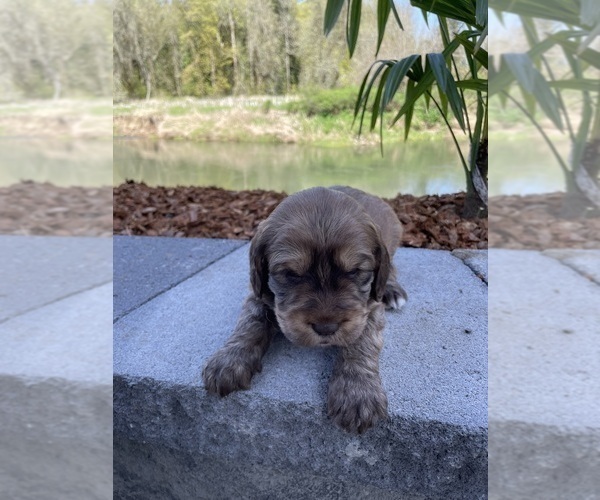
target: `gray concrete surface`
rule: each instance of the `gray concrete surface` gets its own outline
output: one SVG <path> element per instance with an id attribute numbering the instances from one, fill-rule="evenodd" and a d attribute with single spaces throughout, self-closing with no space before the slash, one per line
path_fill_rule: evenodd
<path id="1" fill-rule="evenodd" d="M 220 498 L 202 493 L 221 488 L 222 498 L 236 494 L 249 480 L 247 474 L 236 483 L 236 468 L 256 472 L 256 491 L 263 491 L 263 498 L 299 498 L 300 487 L 290 497 L 275 487 L 285 477 L 295 478 L 318 498 L 337 498 L 334 485 L 342 483 L 349 492 L 379 492 L 383 498 L 486 498 L 487 480 L 487 286 L 466 263 L 447 252 L 400 249 L 394 258 L 410 300 L 402 311 L 389 314 L 381 366 L 382 379 L 389 396 L 389 420 L 359 437 L 338 430 L 325 416 L 325 395 L 335 350 L 306 349 L 291 345 L 285 338 L 277 338 L 265 358 L 263 371 L 254 378 L 252 389 L 220 399 L 205 394 L 201 381 L 201 368 L 206 358 L 221 346 L 233 328 L 248 288 L 248 246 L 242 247 L 127 314 L 114 325 L 115 480 L 116 498 L 187 498 L 181 491 L 196 491 L 196 498 Z M 171 482 L 159 481 L 167 461 L 174 471 Z M 261 482 L 272 476 L 273 489 Z M 222 463 L 223 467 L 207 467 L 207 463 Z"/>
<path id="2" fill-rule="evenodd" d="M 589 277 L 600 274 L 600 253 L 592 251 L 555 250 L 542 253 L 526 251 L 491 250 L 489 257 L 490 288 L 489 293 L 489 320 L 490 324 L 489 361 L 490 499 L 600 499 L 600 408 L 600 286 Z"/>
<path id="3" fill-rule="evenodd" d="M 233 240 L 194 238 L 174 238 L 135 236 L 114 236 L 114 306 L 113 315 L 115 320 L 159 294 L 181 282 L 220 258 L 243 245 L 245 241 Z"/>
<path id="4" fill-rule="evenodd" d="M 15 316 L 68 296 L 112 281 L 112 243 L 110 238 L 78 238 L 27 236 L 0 236 L 0 251 L 3 261 L 0 265 L 0 323 Z"/>
<path id="5" fill-rule="evenodd" d="M 571 267 L 583 276 L 591 280 L 600 285 L 600 250 L 557 249 L 555 250 L 547 250 L 542 253 L 560 261 L 564 264 Z"/>
<path id="6" fill-rule="evenodd" d="M 487 252 L 477 250 L 463 249 L 458 249 L 453 251 L 452 250 L 452 255 L 462 260 L 469 267 L 470 267 L 475 274 L 486 283 L 488 283 L 488 259 Z"/>
<path id="7" fill-rule="evenodd" d="M 12 308 L 0 327 L 1 348 L 0 359 L 0 497 L 20 500 L 57 498 L 66 499 L 108 499 L 112 497 L 112 287 L 111 282 L 112 248 L 111 239 L 22 237 L 0 238 L 3 251 L 0 266 L 0 274 L 11 281 L 2 281 L 3 299 Z M 17 301 L 19 297 L 25 301 L 25 308 Z"/>

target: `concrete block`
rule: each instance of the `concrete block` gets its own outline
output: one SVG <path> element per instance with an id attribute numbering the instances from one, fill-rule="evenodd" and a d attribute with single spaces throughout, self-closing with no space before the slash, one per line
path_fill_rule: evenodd
<path id="1" fill-rule="evenodd" d="M 452 255 L 460 259 L 481 279 L 486 283 L 488 283 L 488 267 L 487 250 L 458 249 L 453 251 L 452 250 Z"/>
<path id="2" fill-rule="evenodd" d="M 0 253 L 2 260 L 0 267 L 0 323 L 10 318 L 81 291 L 112 281 L 112 242 L 110 238 L 25 236 L 0 236 Z"/>
<path id="3" fill-rule="evenodd" d="M 143 236 L 114 236 L 114 307 L 113 314 L 115 320 L 159 294 L 167 290 L 201 270 L 216 260 L 248 242 L 238 240 L 149 237 Z"/>
<path id="4" fill-rule="evenodd" d="M 542 253 L 545 255 L 559 260 L 564 264 L 576 270 L 585 277 L 594 281 L 600 285 L 600 250 L 563 249 L 555 249 L 553 250 L 547 250 Z"/>
<path id="5" fill-rule="evenodd" d="M 80 238 L 58 242 L 58 238 L 48 239 L 50 249 L 56 251 L 57 260 L 47 260 L 43 268 L 39 260 L 30 266 L 20 259 L 44 255 L 44 245 L 31 254 L 26 239 L 19 238 L 21 255 L 3 254 L 2 271 L 12 272 L 9 264 L 22 261 L 22 279 L 11 284 L 15 294 L 28 297 L 28 310 L 7 319 L 0 324 L 1 348 L 0 353 L 0 450 L 0 498 L 41 500 L 49 498 L 72 499 L 108 499 L 112 497 L 112 323 L 111 319 L 112 287 L 110 283 L 94 287 L 93 283 L 110 277 L 106 272 L 112 264 L 110 240 L 96 239 L 100 247 L 95 250 L 92 241 L 82 243 Z M 84 276 L 72 283 L 63 282 L 70 294 L 65 298 L 59 298 L 65 289 L 53 294 L 43 288 L 47 280 L 54 284 L 54 277 L 75 276 L 78 268 Z M 47 238 L 32 238 L 34 247 Z M 42 298 L 34 296 L 39 289 Z M 12 315 L 20 309 L 13 308 Z"/>
<path id="6" fill-rule="evenodd" d="M 112 284 L 109 283 L 39 308 L 0 324 L 0 337 L 3 343 L 0 353 L 0 370 L 4 374 L 37 378 L 59 378 L 97 384 L 110 384 L 112 376 L 112 325 L 110 319 L 110 312 L 112 304 Z"/>
<path id="7" fill-rule="evenodd" d="M 370 491 L 383 491 L 391 498 L 485 498 L 487 483 L 487 287 L 464 263 L 447 252 L 400 249 L 394 258 L 410 300 L 401 312 L 389 314 L 381 366 L 382 381 L 388 392 L 390 419 L 362 436 L 347 435 L 326 418 L 325 396 L 336 350 L 295 347 L 282 337 L 276 339 L 264 360 L 263 371 L 254 378 L 252 389 L 220 399 L 206 394 L 201 383 L 201 368 L 206 358 L 221 346 L 232 330 L 248 290 L 248 247 L 240 248 L 122 318 L 114 324 L 115 414 L 115 470 L 123 499 L 131 493 L 124 478 L 144 469 L 137 462 L 147 456 L 149 470 L 166 460 L 175 460 L 182 467 L 196 467 L 195 488 L 199 491 L 220 484 L 224 497 L 242 487 L 227 474 L 232 470 L 213 468 L 201 474 L 207 456 L 269 475 L 310 477 L 322 488 L 314 498 L 337 498 L 329 489 L 333 483 L 358 484 Z M 158 483 L 146 484 L 144 498 L 159 498 Z M 288 498 L 273 489 L 267 498 Z"/>
<path id="8" fill-rule="evenodd" d="M 570 267 L 547 255 L 531 251 L 490 250 L 489 261 L 490 278 L 489 303 L 490 338 L 489 343 L 490 499 L 525 499 L 600 498 L 600 400 L 597 395 L 600 384 L 600 333 L 598 318 L 600 287 Z M 579 254 L 567 259 L 593 267 L 598 261 L 593 253 Z"/>

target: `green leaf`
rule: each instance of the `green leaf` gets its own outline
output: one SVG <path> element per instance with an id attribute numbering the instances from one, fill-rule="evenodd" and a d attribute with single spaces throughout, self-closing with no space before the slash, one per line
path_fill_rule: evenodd
<path id="1" fill-rule="evenodd" d="M 329 34 L 335 25 L 338 19 L 344 4 L 346 0 L 328 0 L 327 3 L 324 16 L 324 32 L 326 36 Z"/>
<path id="2" fill-rule="evenodd" d="M 421 10 L 422 16 L 427 27 L 429 28 L 429 20 L 427 11 L 423 10 Z"/>
<path id="3" fill-rule="evenodd" d="M 530 115 L 535 116 L 536 107 L 536 99 L 534 95 L 530 93 L 529 93 L 522 88 L 520 88 L 523 99 L 524 103 L 525 101 L 525 106 Z"/>
<path id="4" fill-rule="evenodd" d="M 476 78 L 472 79 L 468 79 L 462 80 L 456 82 L 456 86 L 459 88 L 477 91 L 483 93 L 487 93 L 488 87 L 488 79 L 483 79 Z"/>
<path id="5" fill-rule="evenodd" d="M 535 74 L 536 70 L 531 60 L 527 54 L 511 53 L 507 54 L 503 54 L 503 58 L 511 72 L 524 90 L 533 95 L 535 88 Z"/>
<path id="6" fill-rule="evenodd" d="M 475 16 L 477 25 L 487 27 L 488 19 L 488 0 L 476 0 L 476 9 Z"/>
<path id="7" fill-rule="evenodd" d="M 438 86 L 448 99 L 452 111 L 463 131 L 465 130 L 463 101 L 458 91 L 453 77 L 446 64 L 444 56 L 440 53 L 432 53 L 426 55 Z"/>
<path id="8" fill-rule="evenodd" d="M 354 120 L 356 120 L 360 107 L 361 106 L 363 102 L 362 98 L 366 83 L 367 83 L 369 75 L 373 67 L 377 62 L 375 64 L 374 62 L 366 73 L 360 86 L 355 105 L 354 114 Z M 354 126 L 354 122 L 353 120 L 353 124 Z"/>
<path id="9" fill-rule="evenodd" d="M 495 10 L 524 16 L 558 21 L 567 25 L 575 26 L 580 23 L 580 7 L 579 0 L 490 0 L 490 7 Z"/>
<path id="10" fill-rule="evenodd" d="M 449 103 L 447 95 L 443 93 L 439 86 L 438 85 L 439 103 L 441 109 L 441 113 L 446 117 L 448 116 L 448 107 Z"/>
<path id="11" fill-rule="evenodd" d="M 464 48 L 466 53 L 474 57 L 484 68 L 488 69 L 488 58 L 489 56 L 487 51 L 481 47 L 477 48 L 475 43 L 474 43 L 469 39 L 477 35 L 477 32 L 469 31 L 463 31 L 455 36 L 459 41 Z"/>
<path id="12" fill-rule="evenodd" d="M 355 108 L 355 120 L 358 113 L 357 112 L 362 105 L 362 111 L 360 119 L 359 128 L 359 136 L 362 132 L 362 128 L 366 111 L 369 96 L 375 81 L 376 81 L 380 73 L 391 64 L 389 61 L 377 61 L 370 67 L 367 77 L 375 64 L 379 64 L 379 66 L 372 75 L 371 79 L 364 89 L 359 95 L 357 101 L 357 105 Z"/>
<path id="13" fill-rule="evenodd" d="M 402 23 L 398 12 L 395 5 L 394 0 L 390 0 L 391 8 L 394 15 L 396 21 L 400 29 L 404 30 L 403 24 Z"/>
<path id="14" fill-rule="evenodd" d="M 403 105 L 392 121 L 392 125 L 397 122 L 420 97 L 430 91 L 435 79 L 431 70 L 432 69 L 426 69 L 419 79 L 414 81 L 417 83 L 411 96 L 407 96 Z M 460 43 L 456 38 L 444 49 L 442 53 L 445 57 L 450 55 L 459 47 Z"/>
<path id="15" fill-rule="evenodd" d="M 580 60 L 584 61 L 592 66 L 597 69 L 600 69 L 600 53 L 594 49 L 587 48 L 579 53 L 579 46 L 575 42 L 563 41 L 557 42 L 566 50 L 568 50 L 571 54 L 576 55 Z"/>
<path id="16" fill-rule="evenodd" d="M 447 21 L 446 18 L 440 16 L 438 19 L 439 20 L 440 32 L 444 48 L 445 47 L 447 47 L 450 42 L 450 34 Z"/>
<path id="17" fill-rule="evenodd" d="M 594 42 L 600 33 L 600 23 L 599 23 L 591 30 L 589 34 L 580 44 L 578 48 L 578 54 L 582 53 L 586 48 Z"/>
<path id="18" fill-rule="evenodd" d="M 404 78 L 415 63 L 416 60 L 420 59 L 420 55 L 411 55 L 395 63 L 392 67 L 386 83 L 386 87 L 383 96 L 383 108 L 385 108 L 393 98 L 396 93 L 399 86 Z"/>
<path id="19" fill-rule="evenodd" d="M 600 81 L 596 79 L 573 79 L 566 79 L 548 82 L 551 88 L 564 90 L 565 89 L 575 90 L 583 92 L 600 92 Z"/>
<path id="20" fill-rule="evenodd" d="M 484 25 L 479 25 L 476 21 L 476 6 L 474 0 L 410 0 L 411 5 L 420 9 L 425 12 L 429 12 L 445 18 L 454 19 L 465 23 L 470 26 L 477 26 L 482 30 Z"/>
<path id="21" fill-rule="evenodd" d="M 414 105 L 409 108 L 405 114 L 404 138 L 405 142 L 407 140 L 410 130 L 414 109 Z M 409 98 L 414 90 L 415 83 L 411 80 L 407 80 L 406 97 Z"/>
<path id="22" fill-rule="evenodd" d="M 346 35 L 347 33 L 347 41 L 349 52 L 351 58 L 355 50 L 359 34 L 361 14 L 362 0 L 350 0 L 351 4 L 348 13 Z"/>
<path id="23" fill-rule="evenodd" d="M 383 113 L 383 108 L 381 98 L 385 84 L 389 74 L 390 68 L 388 65 L 383 72 L 380 79 L 375 97 L 373 106 L 370 127 L 371 132 L 376 124 L 378 117 L 382 117 Z"/>
<path id="24" fill-rule="evenodd" d="M 378 54 L 383 40 L 387 23 L 392 6 L 394 0 L 378 0 L 377 11 L 377 20 L 378 38 L 377 43 L 376 56 Z"/>
<path id="25" fill-rule="evenodd" d="M 486 24 L 482 32 L 475 45 L 473 54 L 477 54 L 481 49 L 481 47 L 483 43 L 487 37 L 488 33 L 488 25 Z"/>
<path id="26" fill-rule="evenodd" d="M 529 109 L 536 101 L 545 113 L 558 128 L 562 130 L 562 121 L 559 109 L 559 104 L 548 83 L 541 74 L 534 66 L 532 61 L 528 54 L 504 54 L 503 58 L 506 62 L 508 67 L 518 82 Z"/>

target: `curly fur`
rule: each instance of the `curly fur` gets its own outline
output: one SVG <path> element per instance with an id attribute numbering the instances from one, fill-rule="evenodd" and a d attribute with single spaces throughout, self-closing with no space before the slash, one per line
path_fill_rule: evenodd
<path id="1" fill-rule="evenodd" d="M 309 189 L 287 197 L 259 227 L 250 247 L 250 272 L 251 292 L 245 303 L 234 332 L 225 345 L 209 359 L 203 371 L 205 387 L 210 392 L 224 396 L 233 391 L 249 388 L 252 376 L 262 369 L 261 361 L 274 335 L 280 330 L 291 342 L 305 346 L 339 346 L 340 352 L 329 385 L 327 407 L 329 416 L 344 429 L 360 433 L 387 416 L 387 398 L 379 376 L 379 355 L 383 344 L 384 308 L 400 308 L 406 300 L 406 294 L 396 280 L 396 271 L 390 257 L 398 246 L 402 232 L 401 225 L 390 207 L 378 198 L 352 188 L 334 187 Z"/>

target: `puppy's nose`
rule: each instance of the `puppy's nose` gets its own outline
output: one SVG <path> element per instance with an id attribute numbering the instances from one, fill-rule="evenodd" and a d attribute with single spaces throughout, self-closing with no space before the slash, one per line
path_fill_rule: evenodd
<path id="1" fill-rule="evenodd" d="M 339 327 L 339 323 L 320 323 L 316 324 L 311 324 L 314 331 L 318 334 L 322 336 L 327 336 L 332 335 L 336 332 Z"/>

